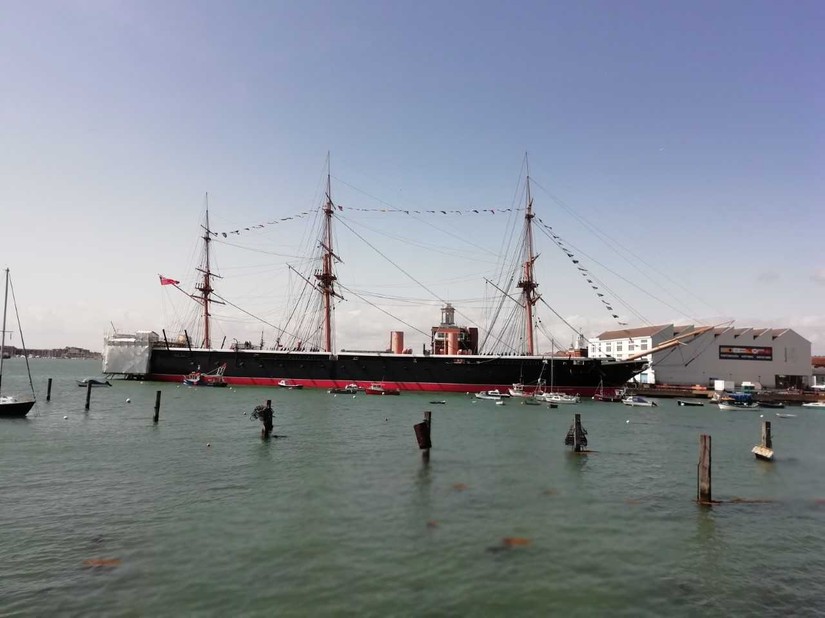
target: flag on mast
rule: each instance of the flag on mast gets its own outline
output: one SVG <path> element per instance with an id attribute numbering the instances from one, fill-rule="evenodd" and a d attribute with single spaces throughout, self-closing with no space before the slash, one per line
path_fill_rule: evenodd
<path id="1" fill-rule="evenodd" d="M 159 275 L 161 285 L 179 285 L 180 282 L 176 280 Z"/>

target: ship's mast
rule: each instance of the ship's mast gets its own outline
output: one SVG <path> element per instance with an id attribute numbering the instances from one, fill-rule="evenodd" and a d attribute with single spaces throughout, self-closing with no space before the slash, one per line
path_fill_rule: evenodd
<path id="1" fill-rule="evenodd" d="M 326 191 L 326 200 L 323 208 L 324 218 L 321 245 L 323 250 L 322 259 L 322 268 L 315 273 L 323 299 L 324 319 L 323 327 L 324 333 L 324 351 L 333 353 L 332 303 L 333 297 L 338 296 L 333 285 L 337 278 L 333 271 L 333 261 L 336 257 L 333 251 L 332 224 L 332 218 L 334 207 L 331 198 L 330 168 L 328 159 L 328 169 Z"/>
<path id="2" fill-rule="evenodd" d="M 210 322 L 210 312 L 211 294 L 214 290 L 211 285 L 212 276 L 216 276 L 211 272 L 210 255 L 211 231 L 209 225 L 208 192 L 205 198 L 206 203 L 205 224 L 203 227 L 204 231 L 204 255 L 203 268 L 197 268 L 203 275 L 202 282 L 195 287 L 200 293 L 200 301 L 203 307 L 204 337 L 203 345 L 206 349 L 211 348 Z"/>
<path id="3" fill-rule="evenodd" d="M 2 333 L 0 336 L 0 384 L 2 381 L 3 357 L 5 353 L 6 325 L 7 302 L 8 298 L 9 272 L 9 268 L 5 268 L 5 283 L 4 306 L 3 312 Z"/>
<path id="4" fill-rule="evenodd" d="M 526 162 L 527 169 L 526 184 L 525 240 L 524 251 L 524 257 L 522 277 L 517 286 L 522 289 L 522 303 L 525 313 L 525 332 L 528 356 L 536 354 L 533 318 L 533 308 L 540 298 L 536 291 L 539 284 L 535 282 L 533 267 L 536 257 L 533 253 L 532 220 L 534 216 L 532 208 L 532 199 L 530 187 L 529 162 Z"/>

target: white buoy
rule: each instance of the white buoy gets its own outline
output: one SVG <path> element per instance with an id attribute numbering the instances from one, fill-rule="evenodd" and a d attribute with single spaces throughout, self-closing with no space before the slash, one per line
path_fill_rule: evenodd
<path id="1" fill-rule="evenodd" d="M 68 416 L 64 416 L 63 418 L 64 420 L 68 419 Z"/>
<path id="2" fill-rule="evenodd" d="M 211 447 L 211 443 L 207 443 L 206 445 L 207 447 Z"/>
<path id="3" fill-rule="evenodd" d="M 630 422 L 629 418 L 627 421 L 626 419 L 626 424 L 629 424 Z"/>
<path id="4" fill-rule="evenodd" d="M 131 399 L 129 398 L 127 398 L 126 401 L 126 403 L 131 403 Z"/>
<path id="5" fill-rule="evenodd" d="M 356 395 L 353 395 L 352 398 L 356 398 Z"/>
<path id="6" fill-rule="evenodd" d="M 244 415 L 248 414 L 244 411 L 243 414 Z"/>

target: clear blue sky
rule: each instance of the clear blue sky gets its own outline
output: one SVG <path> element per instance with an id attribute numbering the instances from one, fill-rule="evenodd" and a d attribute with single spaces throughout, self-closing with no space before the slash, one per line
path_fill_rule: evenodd
<path id="1" fill-rule="evenodd" d="M 3 236 L 0 262 L 12 269 L 29 347 L 79 345 L 99 350 L 110 320 L 121 330 L 164 328 L 173 303 L 157 283 L 157 273 L 186 278 L 207 190 L 216 227 L 234 229 L 314 207 L 327 151 L 331 151 L 337 200 L 355 206 L 377 206 L 345 182 L 400 208 L 503 208 L 511 205 L 524 151 L 529 151 L 532 176 L 550 193 L 692 292 L 683 312 L 700 319 L 735 318 L 738 326 L 790 326 L 814 342 L 814 352 L 825 353 L 825 125 L 825 3 L 819 2 L 232 2 L 124 2 L 85 0 L 58 2 L 5 2 L 0 11 L 0 202 Z M 274 320 L 282 302 L 282 259 L 217 247 L 225 294 Z M 544 255 L 560 279 L 541 279 L 545 296 L 589 334 L 614 326 L 586 289 L 556 256 Z M 646 283 L 539 189 L 536 208 L 565 238 L 631 280 Z M 352 299 L 338 314 L 340 346 L 356 335 L 385 343 L 392 321 L 358 312 Z M 446 283 L 443 258 L 406 267 L 420 280 L 441 280 L 441 295 L 468 299 L 471 274 L 480 291 L 484 269 L 455 264 L 463 283 Z M 348 253 L 339 275 L 362 288 L 387 274 L 341 238 Z M 621 294 L 651 322 L 689 321 L 669 307 L 629 288 Z M 285 235 L 270 230 L 253 237 L 257 247 L 290 253 L 297 228 Z M 462 233 L 494 247 L 496 226 L 465 218 Z M 261 327 L 228 321 L 220 331 L 239 338 Z M 402 242 L 383 246 L 400 261 L 421 255 Z M 425 330 L 438 314 L 431 307 L 406 314 Z M 377 216 L 363 224 L 382 230 L 406 225 Z"/>

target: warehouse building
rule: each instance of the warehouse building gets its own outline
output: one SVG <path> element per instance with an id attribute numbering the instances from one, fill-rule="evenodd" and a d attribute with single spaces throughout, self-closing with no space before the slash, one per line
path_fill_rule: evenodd
<path id="1" fill-rule="evenodd" d="M 713 388 L 717 379 L 740 385 L 744 382 L 760 383 L 764 388 L 803 388 L 809 386 L 811 378 L 811 343 L 791 329 L 740 328 L 726 327 L 713 328 L 692 338 L 688 334 L 698 329 L 694 325 L 678 326 L 668 324 L 655 326 L 604 332 L 589 342 L 588 352 L 591 357 L 624 359 L 649 351 L 676 337 L 681 337 L 679 344 L 671 348 L 650 353 L 646 357 L 649 363 L 649 368 L 635 379 L 639 382 L 650 384 L 691 385 L 697 384 Z"/>

